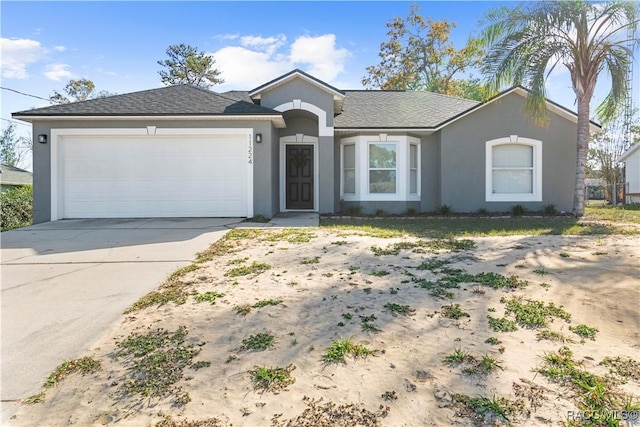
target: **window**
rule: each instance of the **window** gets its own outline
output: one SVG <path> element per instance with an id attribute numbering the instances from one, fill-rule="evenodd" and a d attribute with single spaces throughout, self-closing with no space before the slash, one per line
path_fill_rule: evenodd
<path id="1" fill-rule="evenodd" d="M 371 143 L 369 146 L 369 193 L 396 193 L 396 156 L 397 148 L 396 144 Z"/>
<path id="2" fill-rule="evenodd" d="M 340 180 L 341 198 L 346 201 L 420 201 L 420 139 L 405 135 L 395 135 L 379 134 L 377 135 L 361 135 L 342 138 L 340 142 Z"/>
<path id="3" fill-rule="evenodd" d="M 343 193 L 348 194 L 355 194 L 356 182 L 356 163 L 355 144 L 344 144 L 343 147 L 342 160 L 343 158 L 343 167 L 342 172 L 343 179 L 342 183 L 343 187 Z"/>
<path id="4" fill-rule="evenodd" d="M 418 182 L 419 178 L 418 173 L 418 154 L 419 152 L 417 144 L 410 144 L 409 149 L 409 194 L 418 194 Z"/>
<path id="5" fill-rule="evenodd" d="M 487 173 L 486 184 L 487 188 L 486 201 L 541 201 L 541 153 L 542 145 L 541 141 L 513 136 L 487 142 Z"/>

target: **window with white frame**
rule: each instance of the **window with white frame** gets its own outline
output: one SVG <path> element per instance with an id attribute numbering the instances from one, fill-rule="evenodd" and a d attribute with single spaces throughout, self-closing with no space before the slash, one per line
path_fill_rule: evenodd
<path id="1" fill-rule="evenodd" d="M 369 165 L 369 194 L 381 193 L 386 194 L 396 194 L 396 183 L 397 143 L 369 143 L 368 163 Z"/>
<path id="2" fill-rule="evenodd" d="M 506 201 L 510 202 L 525 201 L 541 201 L 541 160 L 542 142 L 540 141 L 513 135 L 507 138 L 502 138 L 486 142 L 486 201 Z"/>
<path id="3" fill-rule="evenodd" d="M 348 201 L 391 201 L 420 200 L 420 139 L 404 135 L 393 135 L 380 134 L 350 137 L 341 139 L 341 165 L 340 169 L 341 197 Z"/>
<path id="4" fill-rule="evenodd" d="M 419 151 L 419 144 L 410 144 L 409 147 L 409 194 L 418 194 L 419 190 L 419 178 L 418 171 L 419 159 L 418 155 Z"/>
<path id="5" fill-rule="evenodd" d="M 344 194 L 355 194 L 356 184 L 356 158 L 355 143 L 342 145 L 342 188 Z"/>

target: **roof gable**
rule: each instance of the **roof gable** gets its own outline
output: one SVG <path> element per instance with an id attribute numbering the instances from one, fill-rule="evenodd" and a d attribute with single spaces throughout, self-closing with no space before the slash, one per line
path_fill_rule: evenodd
<path id="1" fill-rule="evenodd" d="M 334 100 L 342 100 L 345 96 L 343 92 L 336 88 L 298 69 L 295 69 L 290 72 L 285 74 L 250 91 L 249 96 L 253 99 L 260 99 L 262 93 L 263 93 L 276 88 L 294 79 L 301 79 L 312 85 L 317 87 L 326 92 L 330 93 L 334 98 Z"/>
<path id="2" fill-rule="evenodd" d="M 240 99 L 223 95 L 212 91 L 188 85 L 178 85 L 154 89 L 65 104 L 56 105 L 13 113 L 13 117 L 66 116 L 180 116 L 189 115 L 193 116 L 208 115 L 281 115 L 277 111 Z"/>
<path id="3" fill-rule="evenodd" d="M 632 155 L 639 151 L 640 151 L 640 143 L 638 142 L 637 142 L 624 152 L 618 160 L 618 162 L 624 162 L 629 159 Z"/>

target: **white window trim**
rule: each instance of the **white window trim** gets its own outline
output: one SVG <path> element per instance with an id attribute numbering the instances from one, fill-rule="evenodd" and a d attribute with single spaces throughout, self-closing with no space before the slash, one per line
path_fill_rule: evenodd
<path id="1" fill-rule="evenodd" d="M 357 153 L 357 146 L 356 142 L 357 138 L 352 137 L 350 138 L 346 138 L 341 140 L 340 149 L 340 194 L 342 199 L 346 201 L 353 201 L 358 200 L 359 194 L 359 188 L 357 180 L 357 172 L 359 168 L 359 161 Z M 345 171 L 344 162 L 344 150 L 346 145 L 353 145 L 355 153 L 354 152 L 355 160 L 354 169 L 356 174 L 355 178 L 355 184 L 354 193 L 344 193 L 344 169 Z"/>
<path id="2" fill-rule="evenodd" d="M 542 141 L 511 135 L 512 136 L 491 140 L 486 142 L 486 189 L 486 202 L 542 202 Z M 493 170 L 492 157 L 493 148 L 500 145 L 522 145 L 532 147 L 533 163 L 533 193 L 520 193 L 498 194 L 493 193 Z"/>
<path id="3" fill-rule="evenodd" d="M 366 193 L 370 196 L 378 196 L 385 197 L 398 195 L 400 184 L 399 182 L 400 178 L 399 168 L 400 160 L 400 141 L 374 141 L 368 140 L 366 146 L 367 169 L 366 174 Z M 370 154 L 372 145 L 395 145 L 395 167 L 391 168 L 371 168 L 370 163 Z M 372 193 L 370 190 L 370 171 L 395 171 L 395 191 L 392 193 Z"/>
<path id="4" fill-rule="evenodd" d="M 407 184 L 408 188 L 407 190 L 410 198 L 416 198 L 411 200 L 420 200 L 421 188 L 421 145 L 418 140 L 418 142 L 410 142 L 409 147 L 407 161 L 408 169 Z M 417 157 L 416 162 L 416 166 L 417 170 L 416 173 L 417 177 L 416 188 L 416 192 L 411 194 L 410 189 L 410 184 L 411 174 L 410 176 L 411 168 L 411 160 L 410 156 L 411 152 L 410 147 L 412 146 L 416 146 L 416 155 Z"/>
<path id="5" fill-rule="evenodd" d="M 162 128 L 155 126 L 148 126 L 136 128 L 51 128 L 50 133 L 51 138 L 50 155 L 51 169 L 50 174 L 50 217 L 52 222 L 64 218 L 63 198 L 64 192 L 61 172 L 64 168 L 63 162 L 64 136 L 86 136 L 90 137 L 101 136 L 149 136 L 178 135 L 199 136 L 222 135 L 246 135 L 247 143 L 247 218 L 253 217 L 253 176 L 254 172 L 253 137 L 253 128 Z"/>
<path id="6" fill-rule="evenodd" d="M 280 137 L 280 160 L 279 164 L 280 172 L 280 212 L 319 212 L 319 166 L 318 143 L 318 138 L 312 136 L 300 134 L 290 136 Z M 312 210 L 290 209 L 286 209 L 286 145 L 313 145 L 314 161 L 314 206 Z"/>
<path id="7" fill-rule="evenodd" d="M 421 201 L 421 163 L 420 159 L 421 153 L 421 142 L 419 138 L 403 135 L 395 135 L 379 134 L 377 135 L 361 135 L 341 139 L 340 160 L 340 198 L 345 201 Z M 392 144 L 396 144 L 396 193 L 369 193 L 369 144 Z M 344 145 L 355 144 L 355 169 L 355 193 L 344 194 Z M 417 145 L 418 167 L 418 180 L 417 193 L 409 194 L 410 188 L 409 182 L 410 176 L 410 145 Z"/>

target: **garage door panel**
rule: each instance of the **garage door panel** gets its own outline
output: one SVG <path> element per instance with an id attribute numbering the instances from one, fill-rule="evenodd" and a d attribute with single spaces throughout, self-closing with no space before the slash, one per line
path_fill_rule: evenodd
<path id="1" fill-rule="evenodd" d="M 196 138 L 160 137 L 111 137 L 107 138 L 65 137 L 62 143 L 62 190 L 64 218 L 108 217 L 247 216 L 248 175 L 246 134 L 235 136 Z"/>

